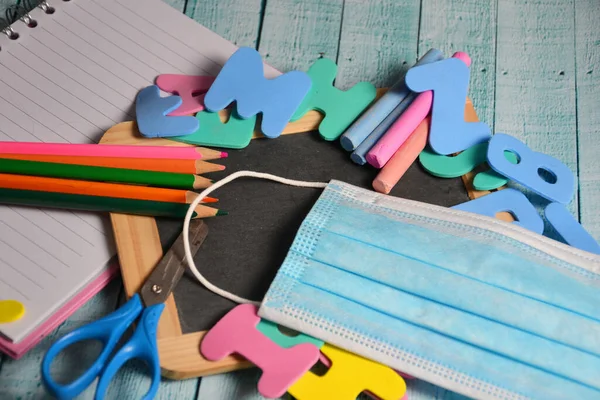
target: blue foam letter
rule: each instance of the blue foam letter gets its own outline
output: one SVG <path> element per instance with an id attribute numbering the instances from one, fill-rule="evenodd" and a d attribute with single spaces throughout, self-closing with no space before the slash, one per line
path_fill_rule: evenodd
<path id="1" fill-rule="evenodd" d="M 487 141 L 492 133 L 487 124 L 480 122 L 464 122 L 464 105 L 466 101 L 470 71 L 465 62 L 457 58 L 450 58 L 428 64 L 411 68 L 406 75 L 406 85 L 415 92 L 422 92 L 430 90 L 434 92 L 431 117 L 431 123 L 428 142 L 432 150 L 439 154 L 446 155 L 459 152 L 479 143 Z"/>
<path id="2" fill-rule="evenodd" d="M 310 78 L 306 73 L 299 71 L 288 72 L 272 80 L 264 78 L 263 62 L 259 53 L 252 48 L 242 47 L 231 56 L 222 69 L 206 95 L 204 101 L 205 107 L 212 112 L 218 112 L 237 100 L 237 110 L 240 117 L 246 119 L 263 112 L 261 128 L 263 134 L 269 138 L 275 138 L 279 136 L 311 88 L 312 83 Z"/>
<path id="3" fill-rule="evenodd" d="M 456 205 L 451 208 L 455 209 L 493 217 L 499 212 L 509 212 L 517 219 L 514 223 L 535 233 L 542 234 L 544 229 L 544 224 L 542 219 L 535 208 L 524 194 L 514 189 L 509 189 L 500 190 L 470 201 Z"/>
<path id="4" fill-rule="evenodd" d="M 175 96 L 161 97 L 158 86 L 152 85 L 141 90 L 136 97 L 136 118 L 139 132 L 146 137 L 170 137 L 190 134 L 196 131 L 199 125 L 198 120 L 192 116 L 168 116 L 166 115 L 178 108 L 182 103 L 181 97 Z"/>
<path id="5" fill-rule="evenodd" d="M 574 175 L 565 164 L 553 157 L 533 151 L 522 142 L 511 136 L 497 132 L 490 141 L 487 155 L 488 163 L 493 170 L 527 187 L 542 196 L 550 200 L 565 204 L 569 203 L 574 194 L 575 186 Z M 553 184 L 542 178 L 540 174 L 544 170 L 552 174 L 557 179 Z M 505 155 L 505 151 L 514 153 L 517 157 L 517 164 L 510 162 Z"/>
<path id="6" fill-rule="evenodd" d="M 557 203 L 550 203 L 545 210 L 545 215 L 548 221 L 555 229 L 565 241 L 568 244 L 579 249 L 597 254 L 600 254 L 600 245 L 596 241 L 581 225 L 566 208 L 563 204 Z"/>

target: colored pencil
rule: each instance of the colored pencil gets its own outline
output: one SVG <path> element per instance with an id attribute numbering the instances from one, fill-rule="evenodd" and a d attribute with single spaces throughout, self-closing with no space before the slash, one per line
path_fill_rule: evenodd
<path id="1" fill-rule="evenodd" d="M 40 177 L 32 176 L 5 174 L 0 174 L 0 188 L 22 190 L 28 190 L 70 194 L 133 199 L 141 200 L 158 201 L 189 204 L 196 198 L 198 194 L 191 191 L 172 189 L 158 188 L 110 183 Z M 211 197 L 205 197 L 202 202 L 205 203 L 213 203 L 219 201 Z"/>
<path id="2" fill-rule="evenodd" d="M 221 171 L 225 170 L 226 166 L 199 160 L 163 159 L 129 158 L 104 157 L 65 156 L 43 155 L 15 154 L 0 154 L 0 158 L 33 161 L 57 163 L 64 164 L 119 168 L 137 170 L 178 173 L 187 174 L 202 174 Z"/>
<path id="3" fill-rule="evenodd" d="M 166 146 L 149 146 L 141 145 L 137 146 L 119 145 L 76 144 L 54 143 L 21 142 L 0 142 L 0 153 L 17 154 L 53 155 L 70 156 L 109 157 L 171 159 L 190 159 L 194 160 L 201 159 L 205 160 L 226 157 L 227 153 L 209 149 L 192 147 Z"/>
<path id="4" fill-rule="evenodd" d="M 106 145 L 147 146 L 151 146 L 163 148 L 165 147 L 190 148 L 196 148 L 201 155 L 203 160 L 210 160 L 224 158 L 228 157 L 228 153 L 216 150 L 201 147 L 197 147 L 165 138 L 147 138 L 140 135 L 137 125 L 134 121 L 127 121 L 115 125 L 106 131 L 102 137 L 101 144 Z M 0 153 L 2 152 L 0 148 Z"/>
<path id="5" fill-rule="evenodd" d="M 51 208 L 98 212 L 105 212 L 160 217 L 181 218 L 185 217 L 189 206 L 185 204 L 107 197 L 91 196 L 68 194 L 26 190 L 0 189 L 0 203 L 43 208 Z M 200 205 L 195 208 L 194 218 L 205 218 L 223 215 L 228 213 L 206 206 Z"/>
<path id="6" fill-rule="evenodd" d="M 72 179 L 95 181 L 114 182 L 184 189 L 196 189 L 205 188 L 211 185 L 212 181 L 206 178 L 189 174 L 179 174 L 163 172 L 134 170 L 115 168 L 63 164 L 0 158 L 0 173 L 4 173 Z"/>

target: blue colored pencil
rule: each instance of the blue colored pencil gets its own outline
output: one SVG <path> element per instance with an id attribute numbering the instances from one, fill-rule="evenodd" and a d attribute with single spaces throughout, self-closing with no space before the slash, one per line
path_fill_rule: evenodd
<path id="1" fill-rule="evenodd" d="M 405 84 L 405 78 L 403 75 L 400 80 L 389 89 L 374 105 L 364 112 L 362 116 L 349 127 L 340 139 L 341 144 L 344 149 L 348 151 L 354 151 L 386 118 L 411 92 Z M 443 59 L 443 53 L 437 49 L 430 49 L 414 66 L 422 65 Z M 387 127 L 382 134 L 387 130 Z M 391 122 L 388 127 L 391 126 Z"/>

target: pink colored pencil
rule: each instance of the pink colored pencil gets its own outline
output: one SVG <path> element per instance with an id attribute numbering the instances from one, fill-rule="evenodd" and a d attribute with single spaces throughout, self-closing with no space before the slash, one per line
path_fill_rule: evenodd
<path id="1" fill-rule="evenodd" d="M 390 159 L 376 177 L 372 184 L 373 188 L 378 192 L 388 194 L 393 188 L 416 159 L 426 146 L 428 137 L 430 122 L 430 117 L 426 117 L 415 130 Z"/>
<path id="2" fill-rule="evenodd" d="M 45 143 L 25 142 L 0 142 L 0 154 L 19 154 L 42 155 L 98 157 L 139 158 L 168 159 L 210 159 L 226 157 L 227 153 L 209 149 L 192 147 L 166 146 L 145 146 L 111 145 L 82 144 Z"/>
<path id="3" fill-rule="evenodd" d="M 425 118 L 431 109 L 433 98 L 432 90 L 421 93 L 406 110 L 393 124 L 373 148 L 369 151 L 365 157 L 368 163 L 377 168 L 382 168 L 402 145 L 407 140 L 410 135 Z M 459 58 L 470 67 L 471 60 L 469 56 L 463 52 L 456 52 L 452 58 Z"/>

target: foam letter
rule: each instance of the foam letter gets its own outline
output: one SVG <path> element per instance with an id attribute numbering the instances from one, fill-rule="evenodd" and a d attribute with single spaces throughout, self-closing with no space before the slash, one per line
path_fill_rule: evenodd
<path id="1" fill-rule="evenodd" d="M 406 82 L 409 88 L 416 92 L 424 92 L 430 90 L 434 91 L 431 126 L 429 137 L 429 144 L 436 153 L 446 155 L 459 152 L 477 144 L 488 140 L 491 134 L 490 128 L 485 123 L 477 122 L 466 123 L 463 118 L 464 112 L 463 106 L 466 99 L 470 73 L 467 64 L 457 56 L 444 60 L 411 68 L 406 75 Z"/>
<path id="2" fill-rule="evenodd" d="M 297 332 L 294 336 L 287 335 L 281 332 L 277 324 L 267 320 L 262 319 L 257 326 L 257 329 L 276 343 L 285 348 L 289 348 L 302 343 L 311 343 L 320 349 L 324 344 L 324 342 L 305 334 Z"/>
<path id="3" fill-rule="evenodd" d="M 346 91 L 339 90 L 332 85 L 337 72 L 337 65 L 331 59 L 320 58 L 307 70 L 312 82 L 312 88 L 292 118 L 292 121 L 298 120 L 310 110 L 316 110 L 326 115 L 319 126 L 319 132 L 324 139 L 330 141 L 337 139 L 368 106 L 376 96 L 376 88 L 369 82 L 360 82 L 350 89 Z"/>
<path id="4" fill-rule="evenodd" d="M 204 106 L 203 102 L 204 96 L 212 84 L 215 78 L 211 76 L 193 76 L 173 74 L 162 74 L 157 77 L 156 81 L 156 85 L 162 90 L 181 97 L 183 103 L 168 115 L 173 116 L 183 116 L 190 115 L 203 110 Z"/>
<path id="5" fill-rule="evenodd" d="M 240 149 L 246 147 L 250 142 L 252 138 L 256 121 L 256 117 L 252 117 L 248 119 L 243 119 L 238 116 L 236 110 L 232 109 L 229 119 L 226 123 L 222 122 L 218 113 L 214 113 L 203 111 L 196 114 L 199 124 L 199 129 L 190 135 L 171 138 L 172 140 L 202 146 L 209 146 L 227 148 Z"/>
<path id="6" fill-rule="evenodd" d="M 402 398 L 406 391 L 406 384 L 400 375 L 391 368 L 325 343 L 321 351 L 329 359 L 331 366 L 323 376 L 319 376 L 311 372 L 307 373 L 289 388 L 288 392 L 298 400 L 328 400 L 332 399 L 353 400 L 362 392 L 367 391 L 382 400 L 397 400 Z"/>
<path id="7" fill-rule="evenodd" d="M 548 221 L 555 229 L 565 241 L 568 244 L 574 247 L 596 254 L 600 254 L 600 246 L 596 240 L 589 234 L 567 209 L 563 204 L 557 203 L 550 203 L 545 210 L 545 215 Z"/>
<path id="8" fill-rule="evenodd" d="M 544 229 L 544 224 L 542 219 L 535 208 L 524 194 L 514 189 L 508 188 L 509 189 L 500 190 L 481 197 L 452 207 L 454 209 L 485 215 L 491 217 L 495 217 L 497 213 L 505 211 L 513 215 L 516 220 L 514 223 L 541 235 Z"/>
<path id="9" fill-rule="evenodd" d="M 487 162 L 487 154 L 488 142 L 484 142 L 473 146 L 467 149 L 455 156 L 446 156 L 437 154 L 427 148 L 419 155 L 419 159 L 424 168 L 432 175 L 444 178 L 453 178 L 461 176 L 471 171 L 479 165 Z M 498 174 L 492 170 L 477 173 L 473 181 L 473 185 L 476 190 L 493 190 L 505 185 L 509 179 Z M 517 158 L 513 153 L 506 154 L 512 163 L 516 164 Z"/>
<path id="10" fill-rule="evenodd" d="M 137 96 L 136 101 L 136 112 L 138 129 L 141 134 L 146 137 L 168 137 L 191 134 L 198 129 L 198 120 L 191 116 L 167 116 L 167 114 L 178 108 L 182 102 L 181 98 L 177 96 L 161 97 L 159 87 L 152 85 L 141 90 Z"/>
<path id="11" fill-rule="evenodd" d="M 532 151 L 524 143 L 513 137 L 502 133 L 496 133 L 490 141 L 487 154 L 488 164 L 497 172 L 527 187 L 547 199 L 561 203 L 566 204 L 572 199 L 575 188 L 574 176 L 567 166 L 555 158 L 544 154 Z M 556 183 L 551 183 L 542 178 L 539 173 L 544 170 L 552 174 L 556 179 Z M 505 151 L 516 154 L 518 163 L 514 164 L 506 158 Z"/>
<path id="12" fill-rule="evenodd" d="M 308 371 L 318 361 L 320 353 L 318 348 L 314 344 L 308 343 L 299 344 L 290 348 L 282 348 L 258 330 L 257 325 L 260 320 L 257 314 L 257 307 L 248 304 L 244 304 L 236 307 L 222 318 L 204 337 L 200 346 L 201 352 L 206 359 L 214 361 L 219 360 L 234 353 L 240 354 L 261 369 L 263 373 L 258 382 L 258 391 L 264 396 L 270 398 L 279 398 L 287 391 L 289 387 Z"/>
<path id="13" fill-rule="evenodd" d="M 299 71 L 288 72 L 270 81 L 264 77 L 263 63 L 259 53 L 252 48 L 242 47 L 231 56 L 222 69 L 204 99 L 205 106 L 209 111 L 216 112 L 222 110 L 234 101 L 237 101 L 237 111 L 241 118 L 249 118 L 263 112 L 261 129 L 264 135 L 269 138 L 275 138 L 279 136 L 311 88 L 311 79 L 306 73 Z"/>

